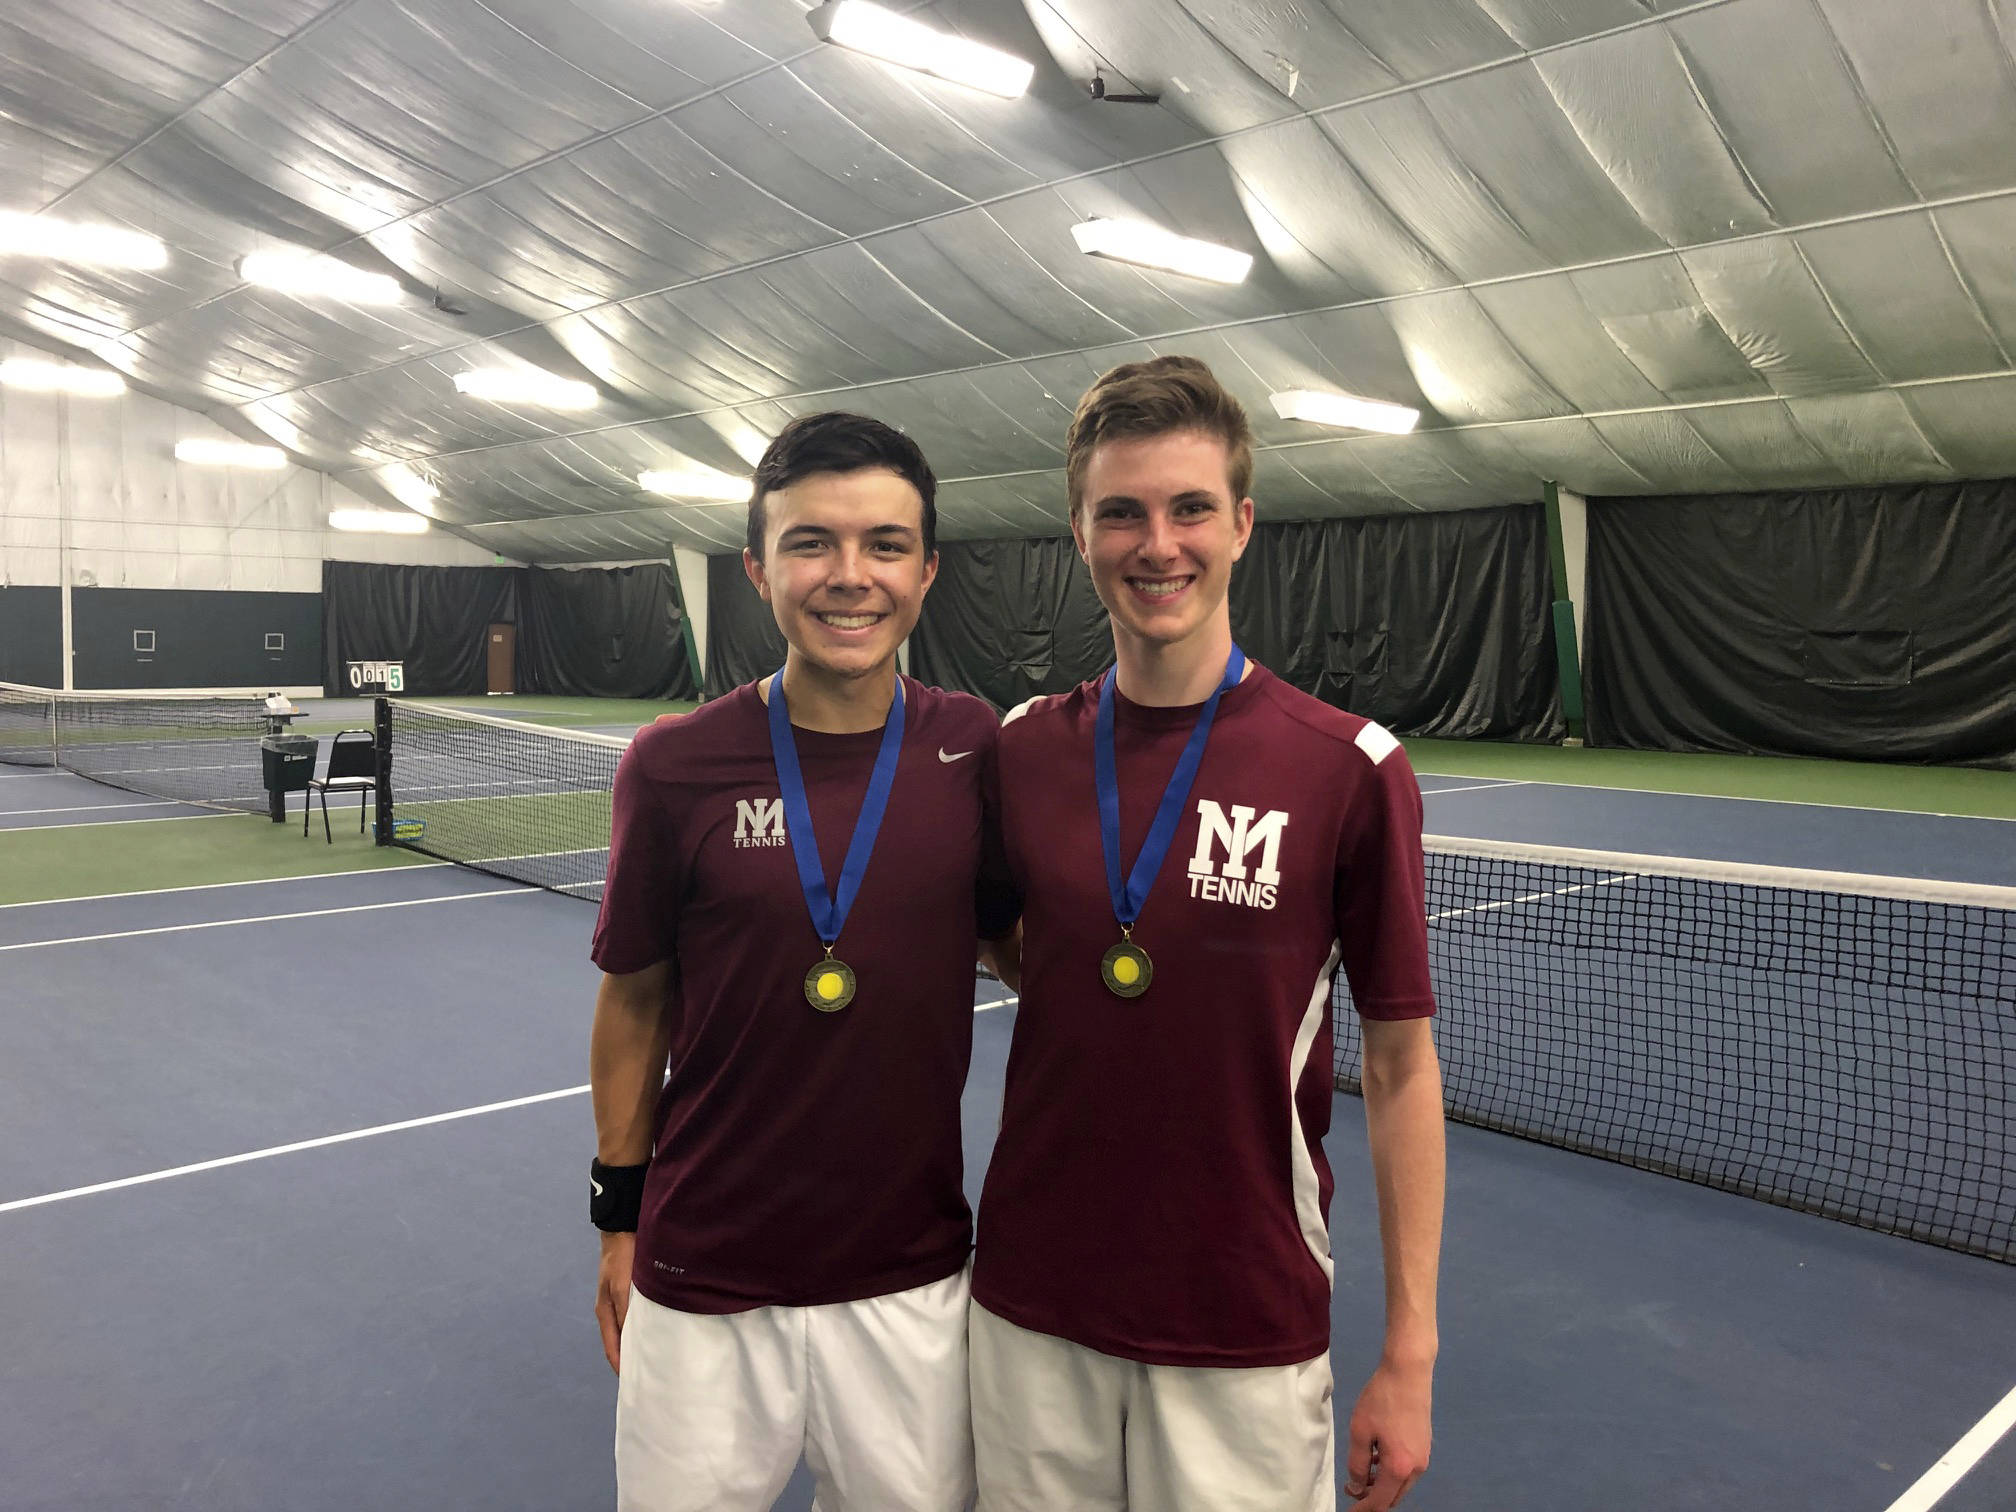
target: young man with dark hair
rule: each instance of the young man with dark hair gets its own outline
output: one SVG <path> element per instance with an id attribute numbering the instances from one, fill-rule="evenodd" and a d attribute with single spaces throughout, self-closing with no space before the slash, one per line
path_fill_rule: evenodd
<path id="1" fill-rule="evenodd" d="M 1364 1025 L 1364 1097 L 1384 1247 L 1387 1327 L 1383 1354 L 1351 1417 L 1346 1489 L 1365 1508 L 1388 1512 L 1427 1464 L 1443 1178 L 1442 1111 L 1425 938 L 1419 789 L 1397 740 L 1378 725 L 1306 696 L 1244 658 L 1231 637 L 1227 583 L 1252 531 L 1250 437 L 1244 411 L 1198 360 L 1167 356 L 1111 370 L 1080 401 L 1066 451 L 1072 534 L 1112 621 L 1116 670 L 1068 694 L 1031 700 L 1001 730 L 1000 773 L 1005 852 L 1023 902 L 1021 993 L 1001 1126 L 980 1209 L 971 1347 L 981 1512 L 1326 1512 L 1335 1505 L 1328 1220 L 1331 1179 L 1322 1147 L 1333 1099 L 1330 991 L 1340 961 Z"/>
<path id="2" fill-rule="evenodd" d="M 792 421 L 756 468 L 745 569 L 790 645 L 782 671 L 639 734 L 616 774 L 610 867 L 592 955 L 603 971 L 590 1056 L 597 1143 L 590 1214 L 603 1233 L 596 1312 L 619 1387 L 615 1457 L 624 1512 L 734 1512 L 769 1508 L 803 1452 L 818 1483 L 821 1512 L 957 1512 L 973 1494 L 965 1338 L 970 1217 L 962 1191 L 960 1098 L 970 1055 L 975 934 L 1013 925 L 1012 898 L 983 888 L 983 807 L 999 726 L 986 703 L 900 678 L 895 661 L 936 572 L 934 477 L 914 442 L 873 419 L 830 413 Z"/>

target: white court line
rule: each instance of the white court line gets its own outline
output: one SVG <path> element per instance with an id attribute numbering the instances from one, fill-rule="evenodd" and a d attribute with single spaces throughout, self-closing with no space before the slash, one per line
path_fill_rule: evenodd
<path id="1" fill-rule="evenodd" d="M 1525 780 L 1496 780 L 1449 788 L 1421 788 L 1423 797 L 1467 791 L 1528 785 Z"/>
<path id="2" fill-rule="evenodd" d="M 1531 893 L 1482 905 L 1445 910 L 1428 916 L 1427 922 L 1431 924 L 1441 920 L 1500 910 L 1510 907 L 1636 880 L 1638 874 L 1625 874 L 1601 879 L 1592 883 L 1572 885 L 1547 891 Z"/>
<path id="3" fill-rule="evenodd" d="M 163 822 L 186 822 L 209 819 L 257 817 L 248 812 L 208 812 L 169 816 L 156 816 L 116 820 L 72 821 L 37 825 L 0 825 L 0 834 L 37 832 L 63 828 L 88 827 L 101 827 L 106 825 Z M 1 820 L 7 815 L 0 813 Z"/>
<path id="4" fill-rule="evenodd" d="M 71 1189 L 0 1203 L 0 1214 L 204 1172 L 283 1155 L 302 1152 L 384 1134 L 400 1132 L 499 1111 L 504 1111 L 588 1093 L 590 1085 L 583 1085 L 281 1145 Z M 976 1006 L 975 1012 L 1012 1004 L 1019 999 L 1013 997 Z"/>
<path id="5" fill-rule="evenodd" d="M 349 871 L 303 874 L 296 876 L 251 879 L 207 884 L 196 884 L 49 899 L 36 899 L 0 904 L 0 911 L 30 907 L 86 903 L 103 900 L 147 897 L 156 895 L 348 877 L 371 877 L 385 873 L 444 868 L 452 863 L 428 861 Z"/>
<path id="6" fill-rule="evenodd" d="M 29 815 L 103 811 L 158 806 L 176 806 L 176 800 L 141 800 L 131 802 L 85 805 L 18 810 L 0 810 L 0 819 Z"/>
<path id="7" fill-rule="evenodd" d="M 190 923 L 55 939 L 27 941 L 0 945 L 0 953 L 55 946 L 123 939 L 251 924 L 285 921 L 501 896 L 535 893 L 541 890 L 533 887 L 509 887 L 478 892 L 250 917 Z"/>
<path id="8" fill-rule="evenodd" d="M 0 1204 L 2 1213 L 145 1184 L 264 1159 L 442 1123 L 588 1093 L 589 1087 L 584 1085 L 282 1145 Z"/>
<path id="9" fill-rule="evenodd" d="M 976 1013 L 1007 1006 L 1013 1006 L 1019 1002 L 1019 994 L 976 1005 L 975 1009 Z"/>
<path id="10" fill-rule="evenodd" d="M 1892 1504 L 1886 1512 L 1926 1512 L 1945 1496 L 1989 1451 L 2016 1423 L 2016 1388 L 2012 1388 L 1965 1436 Z"/>
<path id="11" fill-rule="evenodd" d="M 1907 817 L 1933 817 L 2016 824 L 2016 817 L 1878 806 L 1739 794 L 1707 792 L 1690 789 L 1655 789 L 1594 782 L 1578 782 L 1554 779 L 1520 779 L 1521 784 L 1573 789 L 1584 792 L 1609 792 L 1677 798 L 1756 803 L 1829 809 L 1851 812 L 1899 815 Z M 1422 773 L 1417 775 L 1462 777 L 1474 775 L 1455 773 Z"/>

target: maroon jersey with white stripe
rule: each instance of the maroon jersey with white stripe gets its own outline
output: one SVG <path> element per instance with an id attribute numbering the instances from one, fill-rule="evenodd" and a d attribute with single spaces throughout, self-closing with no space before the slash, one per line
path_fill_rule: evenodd
<path id="1" fill-rule="evenodd" d="M 1173 842 L 1132 934 L 1154 963 L 1151 987 L 1130 1001 L 1104 987 L 1100 959 L 1118 937 L 1102 854 L 1093 772 L 1097 682 L 1012 714 L 1000 734 L 1001 807 L 1007 863 L 1023 898 L 1023 978 L 1001 1129 L 980 1206 L 974 1299 L 1007 1321 L 1138 1362 L 1191 1366 L 1259 1366 L 1302 1362 L 1327 1349 L 1330 1323 L 1329 1170 L 1321 1144 L 1333 1105 L 1331 986 L 1340 959 L 1363 1017 L 1401 1020 L 1434 1012 L 1426 952 L 1419 789 L 1399 743 L 1380 726 L 1320 703 L 1258 667 L 1224 696 Z M 1123 872 L 1130 869 L 1201 707 L 1147 708 L 1117 697 L 1116 728 Z"/>
<path id="2" fill-rule="evenodd" d="M 618 975 L 672 962 L 670 1075 L 660 1100 L 636 1249 L 635 1284 L 651 1300 L 700 1314 L 856 1300 L 920 1286 L 958 1271 L 970 1249 L 970 1215 L 962 1190 L 960 1098 L 970 1056 L 977 907 L 994 934 L 1013 924 L 1012 900 L 975 905 L 983 854 L 983 794 L 991 785 L 998 721 L 984 701 L 903 679 L 907 725 L 883 827 L 835 951 L 859 979 L 853 1003 L 834 1014 L 814 1011 L 803 994 L 804 975 L 824 954 L 809 917 L 789 843 L 763 703 L 754 684 L 639 734 L 617 769 L 610 868 L 592 953 L 602 970 Z M 829 890 L 835 887 L 881 741 L 881 731 L 839 734 L 793 730 Z"/>

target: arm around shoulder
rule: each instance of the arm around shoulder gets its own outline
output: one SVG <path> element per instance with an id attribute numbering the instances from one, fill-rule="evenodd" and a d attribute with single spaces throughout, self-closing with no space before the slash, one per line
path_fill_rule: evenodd
<path id="1" fill-rule="evenodd" d="M 1020 993 L 1022 929 L 1019 920 L 1007 935 L 997 939 L 981 939 L 979 943 L 979 962 L 1007 987 L 1011 993 Z"/>

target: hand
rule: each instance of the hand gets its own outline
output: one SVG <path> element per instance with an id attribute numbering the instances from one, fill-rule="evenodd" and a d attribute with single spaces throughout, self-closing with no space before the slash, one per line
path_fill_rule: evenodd
<path id="1" fill-rule="evenodd" d="M 632 1232 L 613 1233 L 604 1231 L 601 1235 L 601 1252 L 596 1291 L 595 1313 L 600 1329 L 605 1356 L 613 1371 L 620 1373 L 620 1336 L 629 1303 L 636 1237 Z"/>
<path id="2" fill-rule="evenodd" d="M 1362 1512 L 1387 1512 L 1398 1504 L 1429 1465 L 1431 1434 L 1432 1367 L 1403 1365 L 1383 1360 L 1356 1402 L 1349 1426 L 1346 1491 Z"/>
<path id="3" fill-rule="evenodd" d="M 998 941 L 980 940 L 978 954 L 980 964 L 990 971 L 1012 993 L 1019 993 L 1022 946 L 1022 926 L 1019 920 L 1011 934 Z"/>

